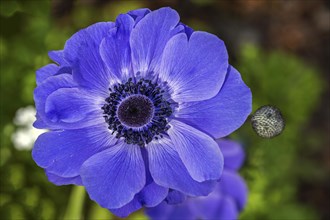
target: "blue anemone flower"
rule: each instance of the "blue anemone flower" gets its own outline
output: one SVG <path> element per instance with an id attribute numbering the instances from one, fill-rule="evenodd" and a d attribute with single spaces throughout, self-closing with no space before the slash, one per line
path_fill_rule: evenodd
<path id="1" fill-rule="evenodd" d="M 159 205 L 153 208 L 148 208 L 146 211 L 147 215 L 153 220 L 192 220 L 201 219 L 224 220 L 233 220 L 238 219 L 238 215 L 243 209 L 246 203 L 248 191 L 243 178 L 237 172 L 244 160 L 244 152 L 240 145 L 236 142 L 228 140 L 219 140 L 218 143 L 223 153 L 224 159 L 224 168 L 222 176 L 214 191 L 206 197 L 191 198 L 187 198 L 181 193 L 176 191 L 170 192 L 166 200 Z M 187 200 L 182 203 L 185 199 Z"/>
<path id="2" fill-rule="evenodd" d="M 47 133 L 40 135 L 33 148 L 32 156 L 36 163 L 45 170 L 50 181 L 58 185 L 73 184 L 84 185 L 90 197 L 103 207 L 107 208 L 121 216 L 127 215 L 131 212 L 143 206 L 150 207 L 156 206 L 166 198 L 170 189 L 178 191 L 190 196 L 200 196 L 210 194 L 223 170 L 223 156 L 214 139 L 228 135 L 243 124 L 251 110 L 251 92 L 242 80 L 238 71 L 228 64 L 228 56 L 224 43 L 214 35 L 205 32 L 195 31 L 180 22 L 178 13 L 170 8 L 162 8 L 158 10 L 138 9 L 118 16 L 115 22 L 103 22 L 97 23 L 75 33 L 65 44 L 64 50 L 50 52 L 49 57 L 58 64 L 49 64 L 37 71 L 37 86 L 34 92 L 34 96 L 37 112 L 34 127 L 50 129 Z"/>

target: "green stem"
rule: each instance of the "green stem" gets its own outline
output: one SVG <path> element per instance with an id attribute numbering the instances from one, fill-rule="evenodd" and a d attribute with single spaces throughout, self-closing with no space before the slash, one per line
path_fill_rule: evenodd
<path id="1" fill-rule="evenodd" d="M 93 203 L 91 209 L 89 211 L 89 218 L 87 219 L 96 220 L 113 220 L 114 218 L 114 217 L 109 210 L 106 209 L 101 207 L 96 203 Z"/>
<path id="2" fill-rule="evenodd" d="M 69 199 L 68 204 L 63 220 L 81 220 L 82 218 L 82 211 L 84 203 L 85 195 L 85 191 L 83 186 L 74 186 L 72 189 L 71 194 Z"/>

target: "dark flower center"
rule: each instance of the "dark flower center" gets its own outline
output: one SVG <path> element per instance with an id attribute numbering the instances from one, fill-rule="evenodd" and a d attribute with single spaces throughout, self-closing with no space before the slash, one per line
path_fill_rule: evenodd
<path id="1" fill-rule="evenodd" d="M 106 104 L 102 107 L 104 115 L 104 117 L 109 129 L 116 133 L 116 138 L 124 138 L 125 142 L 129 144 L 136 144 L 142 146 L 144 146 L 149 143 L 154 139 L 161 138 L 168 133 L 165 132 L 169 129 L 168 118 L 172 113 L 171 103 L 164 97 L 165 91 L 161 89 L 161 86 L 151 80 L 141 79 L 137 81 L 131 78 L 125 83 L 117 84 L 110 88 L 109 87 L 110 93 L 108 98 L 106 98 Z"/>
<path id="2" fill-rule="evenodd" d="M 151 119 L 153 115 L 154 111 L 154 109 L 153 104 L 151 100 L 145 96 L 141 95 L 132 95 L 127 98 L 123 101 L 122 101 L 117 110 L 117 114 L 119 119 L 124 125 L 132 127 L 140 127 L 148 123 Z"/>

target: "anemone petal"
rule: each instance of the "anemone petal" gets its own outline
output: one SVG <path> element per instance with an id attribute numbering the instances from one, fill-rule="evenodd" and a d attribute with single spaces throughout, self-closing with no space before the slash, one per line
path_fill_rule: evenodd
<path id="1" fill-rule="evenodd" d="M 40 135 L 36 141 L 32 152 L 32 156 L 34 160 L 40 167 L 44 168 L 51 173 L 63 177 L 74 177 L 80 174 L 80 169 L 83 163 L 89 158 L 95 154 L 115 144 L 116 140 L 111 134 L 107 127 L 102 124 L 102 125 L 73 130 L 63 130 L 47 132 Z"/>
<path id="2" fill-rule="evenodd" d="M 241 167 L 243 163 L 245 158 L 245 154 L 243 149 L 239 143 L 235 141 L 223 139 L 219 139 L 215 142 L 217 142 L 225 159 L 224 164 L 225 169 L 233 170 L 237 170 Z"/>
<path id="3" fill-rule="evenodd" d="M 131 145 L 127 144 L 122 141 L 116 145 L 102 152 L 96 154 L 83 163 L 80 173 L 83 183 L 91 199 L 93 199 L 103 207 L 110 209 L 115 209 L 120 208 L 129 203 L 134 197 L 145 185 L 146 179 L 144 162 L 141 153 L 140 147 L 136 145 Z"/>
<path id="4" fill-rule="evenodd" d="M 167 42 L 171 37 L 179 32 L 184 27 L 178 27 L 179 20 L 179 16 L 177 12 L 170 8 L 163 8 L 153 11 L 148 14 L 141 20 L 137 24 L 131 33 L 130 40 L 130 44 L 132 52 L 132 59 L 133 69 L 135 74 L 139 72 L 142 76 L 146 76 L 150 72 L 152 72 L 159 63 L 165 46 Z"/>
<path id="5" fill-rule="evenodd" d="M 41 68 L 36 71 L 36 79 L 37 85 L 39 85 L 43 82 L 49 77 L 53 75 L 55 75 L 59 68 L 57 65 L 53 64 L 49 64 Z"/>
<path id="6" fill-rule="evenodd" d="M 131 61 L 131 51 L 129 43 L 129 38 L 134 24 L 135 24 L 134 20 L 131 16 L 127 15 L 119 15 L 116 21 L 116 28 L 111 29 L 102 41 L 100 45 L 100 54 L 109 71 L 113 74 L 125 81 L 130 77 L 132 72 Z"/>
<path id="7" fill-rule="evenodd" d="M 220 183 L 219 187 L 223 193 L 227 196 L 232 198 L 235 202 L 237 206 L 238 210 L 242 210 L 246 203 L 247 199 L 248 190 L 243 178 L 237 173 L 229 171 L 225 171 L 221 180 L 220 179 Z"/>
<path id="8" fill-rule="evenodd" d="M 46 117 L 50 120 L 55 123 L 74 123 L 86 126 L 90 126 L 98 124 L 104 123 L 104 119 L 102 117 L 102 112 L 101 108 L 103 100 L 102 98 L 95 97 L 83 89 L 77 88 L 62 88 L 57 90 L 52 93 L 47 97 L 45 105 L 45 109 Z"/>
<path id="9" fill-rule="evenodd" d="M 175 120 L 171 120 L 170 124 L 171 128 L 167 131 L 173 143 L 174 148 L 178 153 L 183 163 L 186 167 L 189 173 L 195 180 L 200 182 L 208 180 L 216 180 L 220 178 L 223 168 L 223 162 L 224 164 L 223 156 L 216 142 L 212 138 L 200 131 L 194 128 L 179 121 Z"/>
<path id="10" fill-rule="evenodd" d="M 48 180 L 56 185 L 60 186 L 61 185 L 67 185 L 71 184 L 78 185 L 83 185 L 82 182 L 81 178 L 80 176 L 70 177 L 62 177 L 46 171 L 46 174 L 48 178 Z"/>
<path id="11" fill-rule="evenodd" d="M 252 108 L 252 97 L 250 89 L 245 85 L 238 71 L 232 67 L 230 67 L 225 81 L 221 89 L 217 95 L 210 99 L 198 102 L 188 102 L 180 104 L 180 110 L 175 113 L 175 117 L 179 118 L 182 121 L 210 135 L 214 138 L 220 138 L 228 135 L 237 129 L 243 124 L 250 113 Z"/>
<path id="12" fill-rule="evenodd" d="M 208 195 L 213 189 L 215 185 L 216 181 L 212 181 L 198 182 L 193 179 L 188 172 L 186 168 L 182 162 L 177 152 L 174 150 L 175 148 L 174 144 L 168 139 L 164 137 L 158 143 L 152 142 L 147 146 L 148 153 L 149 159 L 149 166 L 150 172 L 155 182 L 160 185 L 166 187 L 180 191 L 191 196 L 195 196 Z"/>
<path id="13" fill-rule="evenodd" d="M 216 95 L 219 91 L 223 83 L 227 73 L 228 63 L 228 55 L 223 41 L 218 38 L 214 35 L 204 32 L 197 31 L 192 33 L 189 39 L 186 33 L 180 33 L 170 39 L 167 43 L 163 54 L 161 63 L 156 70 L 163 81 L 168 82 L 169 86 L 171 89 L 171 96 L 173 100 L 180 103 L 183 102 L 199 101 L 209 99 Z"/>

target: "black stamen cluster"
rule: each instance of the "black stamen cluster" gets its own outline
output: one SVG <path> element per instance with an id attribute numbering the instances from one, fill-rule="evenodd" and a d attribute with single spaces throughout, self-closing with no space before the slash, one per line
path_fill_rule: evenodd
<path id="1" fill-rule="evenodd" d="M 127 144 L 136 144 L 140 146 L 144 146 L 149 143 L 154 139 L 162 138 L 163 136 L 169 128 L 167 117 L 168 118 L 172 113 L 171 103 L 164 99 L 164 90 L 162 90 L 158 84 L 143 78 L 134 82 L 131 77 L 127 82 L 121 84 L 119 83 L 110 88 L 109 87 L 110 95 L 105 99 L 106 103 L 102 108 L 104 115 L 104 117 L 109 129 L 115 134 L 116 138 L 123 138 Z M 136 113 L 150 107 L 153 108 L 153 111 L 145 111 L 145 115 L 141 115 L 141 113 Z M 145 106 L 148 102 L 146 99 L 150 100 L 151 106 L 147 107 Z M 129 115 L 129 109 L 135 109 L 131 111 L 132 115 Z M 149 116 L 150 120 L 146 121 Z"/>

